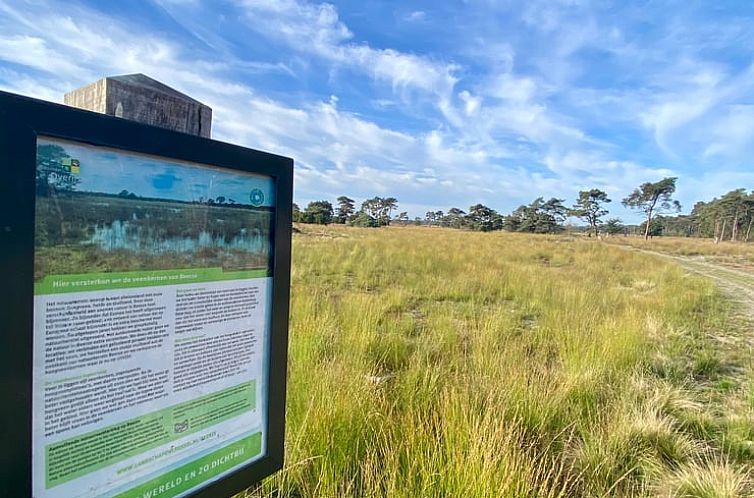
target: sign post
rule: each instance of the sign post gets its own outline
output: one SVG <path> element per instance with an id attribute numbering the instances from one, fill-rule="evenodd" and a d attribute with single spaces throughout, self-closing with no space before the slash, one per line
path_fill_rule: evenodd
<path id="1" fill-rule="evenodd" d="M 5 180 L 0 187 L 0 222 L 3 332 L 0 336 L 0 438 L 3 442 L 0 495 L 45 498 L 103 497 L 127 498 L 232 495 L 282 467 L 291 235 L 292 159 L 0 92 L 0 155 L 5 165 Z"/>

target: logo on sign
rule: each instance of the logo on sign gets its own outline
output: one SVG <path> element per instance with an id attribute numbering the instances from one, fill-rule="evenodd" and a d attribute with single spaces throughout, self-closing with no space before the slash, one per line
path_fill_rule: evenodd
<path id="1" fill-rule="evenodd" d="M 75 174 L 80 174 L 80 164 L 79 160 L 70 157 L 66 157 L 62 159 L 62 165 L 63 169 L 66 173 Z"/>
<path id="2" fill-rule="evenodd" d="M 261 189 L 255 188 L 250 193 L 250 201 L 251 205 L 255 206 L 259 206 L 263 204 L 265 200 L 265 196 Z"/>

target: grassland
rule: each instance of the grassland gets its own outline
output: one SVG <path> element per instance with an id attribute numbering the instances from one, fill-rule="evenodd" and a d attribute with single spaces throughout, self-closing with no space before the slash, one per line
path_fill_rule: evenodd
<path id="1" fill-rule="evenodd" d="M 711 282 L 690 275 L 672 261 L 590 240 L 500 233 L 487 234 L 423 228 L 368 229 L 314 228 L 305 225 L 294 240 L 286 468 L 246 495 L 285 497 L 564 497 L 590 496 L 742 497 L 754 495 L 751 464 L 754 460 L 754 388 L 748 325 L 731 314 L 730 305 Z"/>

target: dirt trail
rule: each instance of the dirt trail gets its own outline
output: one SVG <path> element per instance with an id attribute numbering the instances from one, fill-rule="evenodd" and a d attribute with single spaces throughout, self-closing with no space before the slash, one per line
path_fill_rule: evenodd
<path id="1" fill-rule="evenodd" d="M 730 299 L 737 303 L 750 320 L 754 320 L 754 273 L 752 273 L 728 267 L 697 258 L 674 256 L 669 256 L 673 259 L 677 261 L 685 268 L 693 272 L 709 278 L 715 281 L 722 291 L 726 293 Z"/>
<path id="2" fill-rule="evenodd" d="M 754 324 L 754 273 L 726 266 L 722 264 L 713 262 L 703 257 L 694 257 L 671 255 L 653 251 L 641 250 L 641 252 L 673 260 L 689 271 L 714 281 L 717 285 L 735 305 L 736 318 L 743 324 Z M 754 342 L 754 336 L 749 340 Z"/>

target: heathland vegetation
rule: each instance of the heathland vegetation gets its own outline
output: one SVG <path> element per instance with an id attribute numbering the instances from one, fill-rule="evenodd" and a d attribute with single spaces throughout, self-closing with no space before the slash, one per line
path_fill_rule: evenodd
<path id="1" fill-rule="evenodd" d="M 642 184 L 623 198 L 621 204 L 641 212 L 644 222 L 630 227 L 609 216 L 610 197 L 599 189 L 584 190 L 570 207 L 564 199 L 541 197 L 504 215 L 484 205 L 430 212 L 413 220 L 398 210 L 398 199 L 375 197 L 360 205 L 346 196 L 294 209 L 294 248 L 287 448 L 287 468 L 248 494 L 255 496 L 297 497 L 745 497 L 754 496 L 754 364 L 750 358 L 754 287 L 754 246 L 747 244 L 754 221 L 754 194 L 740 189 L 695 206 L 689 215 L 676 215 L 675 177 Z M 636 237 L 587 238 L 581 235 L 632 234 Z M 565 226 L 568 218 L 581 220 L 583 227 Z M 719 284 L 728 277 L 737 279 L 728 286 Z"/>
<path id="2" fill-rule="evenodd" d="M 591 496 L 740 497 L 753 496 L 751 464 L 754 459 L 754 372 L 749 354 L 749 329 L 712 282 L 690 275 L 673 261 L 585 237 L 473 232 L 421 227 L 392 227 L 378 230 L 300 225 L 294 237 L 286 468 L 248 496 L 305 497 L 563 497 Z"/>

